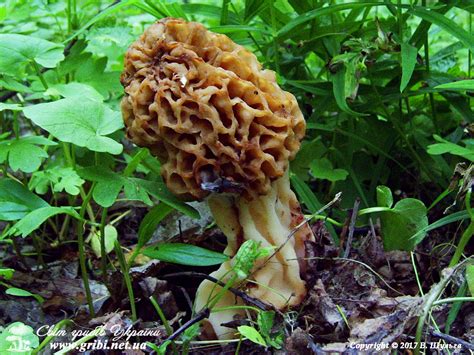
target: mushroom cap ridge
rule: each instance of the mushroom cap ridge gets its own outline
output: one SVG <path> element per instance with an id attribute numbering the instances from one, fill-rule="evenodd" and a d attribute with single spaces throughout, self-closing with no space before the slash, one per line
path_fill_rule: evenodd
<path id="1" fill-rule="evenodd" d="M 236 192 L 250 199 L 254 196 L 268 193 L 272 181 L 282 176 L 298 150 L 305 131 L 305 121 L 294 96 L 278 87 L 274 71 L 263 70 L 255 55 L 225 36 L 208 31 L 202 24 L 167 17 L 150 26 L 129 48 L 125 56 L 125 68 L 120 80 L 126 90 L 121 105 L 128 136 L 137 146 L 147 147 L 161 162 L 161 174 L 170 191 L 182 198 L 189 200 L 202 199 L 212 192 Z"/>

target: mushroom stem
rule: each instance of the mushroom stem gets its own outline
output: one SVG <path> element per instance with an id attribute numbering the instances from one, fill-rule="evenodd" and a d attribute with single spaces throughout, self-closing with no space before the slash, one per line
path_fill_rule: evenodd
<path id="1" fill-rule="evenodd" d="M 288 241 L 288 235 L 302 222 L 304 218 L 295 195 L 291 189 L 288 172 L 284 176 L 272 182 L 271 190 L 268 194 L 248 200 L 243 196 L 220 194 L 213 194 L 208 199 L 208 203 L 217 224 L 227 238 L 228 244 L 224 252 L 228 255 L 234 256 L 242 243 L 247 240 L 253 240 L 260 243 L 261 247 L 274 247 L 277 252 L 268 257 L 257 260 L 249 280 L 241 287 L 247 287 L 247 293 L 251 296 L 262 300 L 272 305 L 277 309 L 282 309 L 299 304 L 306 295 L 306 286 L 301 276 L 304 271 L 305 241 L 315 239 L 307 223 L 298 229 Z M 229 309 L 209 315 L 205 329 L 212 335 L 212 330 L 218 338 L 223 339 L 233 338 L 235 331 L 222 325 L 233 320 L 235 315 L 243 314 L 242 309 Z M 206 307 L 211 299 L 220 292 L 221 288 L 208 281 L 203 281 L 198 290 L 195 303 L 196 310 Z M 233 257 L 210 275 L 225 282 L 232 277 L 232 267 L 235 261 Z M 229 292 L 225 292 L 215 306 L 220 308 L 243 304 L 242 300 Z"/>

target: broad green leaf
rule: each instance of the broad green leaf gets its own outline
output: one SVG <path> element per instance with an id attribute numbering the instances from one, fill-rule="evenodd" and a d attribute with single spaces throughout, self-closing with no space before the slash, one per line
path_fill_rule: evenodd
<path id="1" fill-rule="evenodd" d="M 117 239 L 118 234 L 116 228 L 109 224 L 104 227 L 105 247 L 105 253 L 108 254 L 113 250 L 114 250 L 114 246 Z M 101 240 L 100 231 L 96 230 L 91 234 L 90 239 L 91 247 L 98 259 L 101 255 Z"/>
<path id="2" fill-rule="evenodd" d="M 86 97 L 92 100 L 96 100 L 100 102 L 104 101 L 104 98 L 96 89 L 89 85 L 83 83 L 75 82 L 71 82 L 67 84 L 58 84 L 50 87 L 46 90 L 44 94 L 50 96 L 57 96 L 59 95 L 65 98 L 74 97 L 82 98 Z"/>
<path id="3" fill-rule="evenodd" d="M 137 248 L 140 248 L 147 244 L 153 235 L 157 228 L 160 222 L 170 213 L 174 210 L 173 208 L 164 203 L 160 203 L 153 207 L 145 216 L 141 222 L 139 227 L 138 234 L 138 239 Z"/>
<path id="4" fill-rule="evenodd" d="M 424 204 L 419 200 L 411 198 L 407 198 L 398 202 L 391 211 L 381 212 L 381 220 L 382 234 L 384 247 L 386 251 L 396 250 L 413 251 L 417 241 L 411 237 L 428 226 L 427 210 Z M 419 237 L 424 239 L 424 233 Z"/>
<path id="5" fill-rule="evenodd" d="M 15 322 L 8 325 L 0 334 L 0 353 L 3 354 L 30 355 L 34 349 L 39 346 L 39 339 L 35 332 L 33 328 L 20 322 Z M 12 351 L 13 348 L 16 351 Z"/>
<path id="6" fill-rule="evenodd" d="M 267 345 L 264 339 L 260 333 L 254 328 L 250 326 L 248 326 L 242 325 L 244 326 L 239 326 L 237 329 L 240 334 L 246 339 L 250 340 L 252 342 L 262 346 L 267 347 Z"/>
<path id="7" fill-rule="evenodd" d="M 107 152 L 113 154 L 119 154 L 123 151 L 123 146 L 114 140 L 105 136 L 114 132 L 123 127 L 123 124 L 120 112 L 114 111 L 102 103 L 87 97 L 70 97 L 49 103 L 44 103 L 26 107 L 24 111 L 25 116 L 29 118 L 36 124 L 50 133 L 58 139 L 64 142 L 72 143 L 81 147 L 85 147 L 93 151 L 102 152 Z"/>
<path id="8" fill-rule="evenodd" d="M 41 224 L 45 222 L 49 218 L 58 214 L 67 214 L 74 218 L 79 220 L 81 219 L 78 213 L 71 207 L 55 207 L 47 206 L 35 210 L 29 213 L 16 223 L 12 227 L 8 232 L 8 235 L 19 236 L 25 237 L 31 234 L 35 230 L 39 228 Z"/>
<path id="9" fill-rule="evenodd" d="M 23 65 L 34 62 L 44 67 L 49 68 L 54 68 L 60 61 L 64 59 L 63 50 L 63 45 L 47 41 L 43 39 L 17 34 L 0 34 L 0 51 L 2 54 L 0 57 L 0 72 L 14 75 L 18 74 Z"/>
<path id="10" fill-rule="evenodd" d="M 381 186 L 377 186 L 376 193 L 378 206 L 386 207 L 391 208 L 393 204 L 393 198 L 391 190 L 386 186 L 379 185 Z"/>
<path id="11" fill-rule="evenodd" d="M 151 258 L 171 263 L 193 266 L 207 266 L 221 264 L 229 259 L 227 256 L 223 254 L 193 245 L 178 243 L 160 243 L 159 245 L 146 248 L 141 253 Z"/>
<path id="12" fill-rule="evenodd" d="M 448 83 L 439 85 L 434 88 L 436 89 L 441 89 L 457 91 L 474 91 L 474 82 L 473 78 L 468 80 L 462 80 Z"/>
<path id="13" fill-rule="evenodd" d="M 14 287 L 10 287 L 4 292 L 7 294 L 12 296 L 23 297 L 32 297 L 36 299 L 37 301 L 41 303 L 45 301 L 44 300 L 41 296 L 30 292 L 26 290 Z"/>
<path id="14" fill-rule="evenodd" d="M 452 20 L 445 16 L 437 12 L 427 9 L 423 7 L 417 7 L 414 9 L 408 9 L 407 12 L 411 14 L 421 18 L 434 24 L 440 27 L 462 42 L 464 45 L 472 51 L 474 51 L 474 37 L 461 27 Z"/>
<path id="15" fill-rule="evenodd" d="M 466 280 L 471 296 L 474 296 L 474 265 L 467 265 L 466 268 Z"/>
<path id="16" fill-rule="evenodd" d="M 37 209 L 49 206 L 47 202 L 31 192 L 22 184 L 14 180 L 8 179 L 0 179 L 0 220 L 5 220 L 9 221 L 21 219 L 22 218 L 29 213 Z"/>
<path id="17" fill-rule="evenodd" d="M 348 175 L 347 171 L 343 169 L 334 169 L 331 162 L 326 158 L 316 159 L 311 162 L 310 166 L 312 175 L 316 178 L 326 180 L 332 181 L 333 182 L 338 181 L 345 180 Z"/>
<path id="18" fill-rule="evenodd" d="M 43 159 L 48 157 L 48 154 L 41 148 L 36 145 L 43 145 L 50 146 L 58 144 L 42 136 L 29 136 L 27 137 L 22 137 L 18 139 L 13 139 L 6 141 L 0 141 L 0 164 L 8 157 L 8 163 L 13 171 L 17 171 L 19 170 L 28 173 L 36 171 L 40 166 Z"/>
<path id="19" fill-rule="evenodd" d="M 400 92 L 403 92 L 409 82 L 411 78 L 416 65 L 418 49 L 414 47 L 408 43 L 401 43 L 401 58 L 402 76 L 400 84 Z"/>
<path id="20" fill-rule="evenodd" d="M 109 182 L 105 181 L 101 181 L 97 183 L 94 189 L 93 194 L 94 201 L 96 201 L 100 206 L 105 207 L 109 207 L 113 205 L 117 199 L 118 195 L 122 189 L 123 185 L 123 180 L 112 180 Z"/>
<path id="21" fill-rule="evenodd" d="M 447 153 L 460 156 L 471 161 L 474 161 L 474 150 L 467 148 L 461 146 L 450 142 L 436 135 L 433 137 L 440 143 L 436 143 L 428 146 L 427 153 L 434 155 L 439 155 Z"/>
<path id="22" fill-rule="evenodd" d="M 14 269 L 8 268 L 0 268 L 0 277 L 2 277 L 6 280 L 10 280 L 12 278 L 15 271 Z"/>

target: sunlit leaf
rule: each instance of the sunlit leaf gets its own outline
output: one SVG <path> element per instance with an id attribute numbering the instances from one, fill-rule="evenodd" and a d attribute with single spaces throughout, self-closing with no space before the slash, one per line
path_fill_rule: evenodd
<path id="1" fill-rule="evenodd" d="M 414 71 L 416 63 L 418 50 L 414 47 L 407 43 L 401 43 L 401 58 L 402 76 L 400 84 L 400 92 L 403 92 L 410 80 Z"/>
<path id="2" fill-rule="evenodd" d="M 63 50 L 63 45 L 47 41 L 43 39 L 17 34 L 0 34 L 0 51 L 3 55 L 0 55 L 0 72 L 14 75 L 18 74 L 21 68 L 26 64 L 33 62 L 47 68 L 54 68 L 60 61 L 64 59 Z"/>
<path id="3" fill-rule="evenodd" d="M 74 96 L 49 103 L 44 103 L 26 107 L 24 111 L 25 116 L 29 118 L 36 124 L 50 133 L 58 139 L 64 142 L 72 143 L 81 147 L 85 147 L 93 151 L 102 152 L 107 152 L 113 154 L 121 154 L 123 147 L 120 143 L 106 136 L 112 133 L 123 127 L 123 123 L 120 112 L 112 110 L 102 103 L 96 100 L 85 97 L 78 97 Z"/>

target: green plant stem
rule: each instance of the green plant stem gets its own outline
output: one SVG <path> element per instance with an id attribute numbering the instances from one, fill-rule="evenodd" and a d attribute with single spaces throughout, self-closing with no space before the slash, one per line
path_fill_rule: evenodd
<path id="1" fill-rule="evenodd" d="M 421 310 L 416 329 L 415 342 L 416 346 L 414 350 L 414 355 L 420 355 L 420 347 L 424 325 L 426 320 L 429 316 L 431 312 L 432 307 L 442 293 L 457 271 L 463 266 L 464 262 L 463 262 L 451 269 L 445 269 L 449 271 L 447 271 L 439 282 L 432 287 L 430 291 L 427 295 Z"/>
<path id="2" fill-rule="evenodd" d="M 460 240 L 456 248 L 456 250 L 449 264 L 449 267 L 456 265 L 459 261 L 466 246 L 469 241 L 474 233 L 474 220 L 471 220 L 471 221 L 468 227 L 464 232 L 462 235 Z"/>
<path id="3" fill-rule="evenodd" d="M 470 202 L 472 193 L 471 188 L 469 188 L 466 194 L 465 199 L 465 205 L 468 212 L 471 220 L 469 225 L 463 233 L 459 242 L 457 246 L 454 254 L 449 264 L 449 267 L 452 267 L 457 264 L 460 260 L 466 246 L 474 233 L 474 213 L 471 208 Z"/>
<path id="4" fill-rule="evenodd" d="M 41 350 L 52 340 L 56 337 L 55 335 L 59 330 L 65 326 L 70 324 L 74 324 L 73 320 L 68 319 L 64 319 L 60 321 L 51 329 L 50 333 L 53 335 L 48 335 L 41 343 L 37 348 L 33 350 L 31 354 L 34 355 L 38 354 L 40 350 Z"/>
<path id="5" fill-rule="evenodd" d="M 33 61 L 31 62 L 34 69 L 42 84 L 45 90 L 46 90 L 48 89 L 48 85 L 38 65 L 35 61 Z"/>
<path id="6" fill-rule="evenodd" d="M 85 249 L 84 236 L 84 227 L 83 222 L 79 221 L 77 223 L 77 228 L 76 232 L 78 241 L 79 257 L 80 266 L 82 279 L 83 280 L 86 296 L 89 309 L 90 315 L 93 318 L 95 315 L 93 304 L 92 297 L 90 289 L 88 276 L 86 264 Z M 92 196 L 92 192 L 95 186 L 95 183 L 93 183 L 88 193 L 85 197 L 82 204 L 80 211 L 80 215 L 81 219 L 84 219 L 85 212 L 88 205 Z"/>
<path id="7" fill-rule="evenodd" d="M 446 303 L 465 302 L 474 302 L 474 297 L 454 297 L 452 298 L 447 298 L 438 300 L 434 302 L 433 301 L 433 305 L 438 305 Z"/>
<path id="8" fill-rule="evenodd" d="M 164 326 L 168 336 L 170 336 L 173 332 L 173 330 L 165 316 L 161 308 L 158 303 L 153 296 L 150 296 L 149 299 L 152 304 L 154 307 L 159 317 L 162 322 L 163 326 Z"/>
<path id="9" fill-rule="evenodd" d="M 27 270 L 30 270 L 30 268 L 26 261 L 23 254 L 22 254 L 16 239 L 14 236 L 12 239 L 11 237 L 13 247 L 15 251 L 15 252 L 19 259 L 24 265 Z"/>
<path id="10" fill-rule="evenodd" d="M 115 250 L 117 257 L 124 279 L 125 283 L 128 293 L 131 310 L 132 316 L 131 316 L 133 321 L 137 321 L 136 309 L 133 289 L 132 284 L 129 273 L 129 269 L 126 262 L 124 254 L 118 241 L 115 241 Z"/>
<path id="11" fill-rule="evenodd" d="M 102 211 L 100 226 L 100 240 L 101 260 L 101 264 L 102 276 L 104 283 L 106 283 L 107 277 L 107 258 L 105 242 L 105 226 L 107 218 L 108 208 L 103 208 Z"/>
<path id="12" fill-rule="evenodd" d="M 33 244 L 36 250 L 37 254 L 37 258 L 38 262 L 42 267 L 44 269 L 48 268 L 47 267 L 47 265 L 45 263 L 43 258 L 41 244 L 39 239 L 36 233 L 32 233 L 32 238 Z"/>

